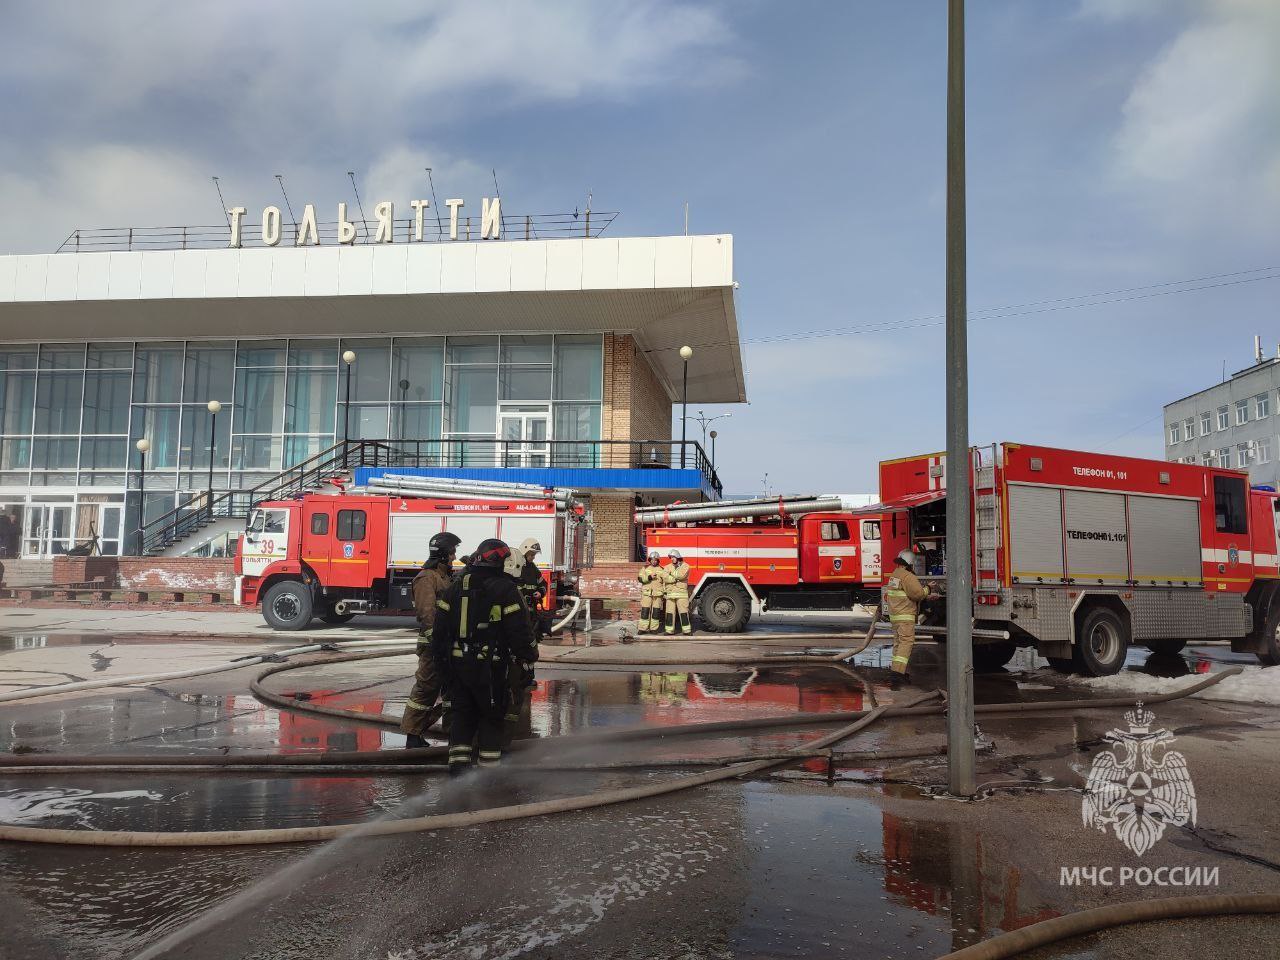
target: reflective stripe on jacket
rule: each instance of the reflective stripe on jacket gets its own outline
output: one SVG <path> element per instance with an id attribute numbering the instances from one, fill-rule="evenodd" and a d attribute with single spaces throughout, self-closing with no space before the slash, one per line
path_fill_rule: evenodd
<path id="1" fill-rule="evenodd" d="M 919 580 L 913 572 L 898 565 L 891 573 L 882 590 L 882 594 L 891 622 L 909 622 L 914 623 L 918 614 L 920 602 L 928 595 L 928 590 Z"/>

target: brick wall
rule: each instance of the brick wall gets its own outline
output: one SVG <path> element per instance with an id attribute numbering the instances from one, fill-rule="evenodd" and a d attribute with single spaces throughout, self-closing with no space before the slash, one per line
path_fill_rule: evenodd
<path id="1" fill-rule="evenodd" d="M 634 527 L 633 523 L 634 495 L 626 491 L 617 493 L 595 492 L 591 498 L 592 519 L 595 525 L 595 560 L 597 565 L 619 562 L 631 562 L 634 558 Z"/>
<path id="2" fill-rule="evenodd" d="M 53 561 L 53 585 L 101 582 L 104 588 L 144 592 L 153 591 L 230 592 L 234 585 L 233 558 L 174 558 L 130 557 L 71 557 L 59 556 Z"/>
<path id="3" fill-rule="evenodd" d="M 634 357 L 631 374 L 631 396 L 630 423 L 631 437 L 646 440 L 670 439 L 672 431 L 672 402 L 659 382 L 648 361 L 641 353 Z"/>
<path id="4" fill-rule="evenodd" d="M 638 614 L 640 602 L 640 585 L 636 577 L 641 564 L 633 562 L 598 563 L 596 566 L 583 572 L 579 585 L 580 594 L 592 601 L 592 617 L 596 619 L 634 619 Z"/>
<path id="5" fill-rule="evenodd" d="M 632 336 L 622 334 L 607 334 L 604 339 L 604 408 L 602 422 L 602 439 L 623 440 L 669 439 L 671 435 L 671 417 L 672 403 L 643 354 L 639 352 Z"/>

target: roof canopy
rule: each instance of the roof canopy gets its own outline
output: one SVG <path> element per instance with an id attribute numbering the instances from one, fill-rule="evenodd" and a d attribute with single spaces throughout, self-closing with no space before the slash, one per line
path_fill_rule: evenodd
<path id="1" fill-rule="evenodd" d="M 393 244 L 380 246 L 130 251 L 0 257 L 0 327 L 8 340 L 83 340 L 527 332 L 605 332 L 633 334 L 673 400 L 679 396 L 682 370 L 679 348 L 686 343 L 695 349 L 689 365 L 689 401 L 701 403 L 746 401 L 733 291 L 731 236 L 709 236 Z"/>

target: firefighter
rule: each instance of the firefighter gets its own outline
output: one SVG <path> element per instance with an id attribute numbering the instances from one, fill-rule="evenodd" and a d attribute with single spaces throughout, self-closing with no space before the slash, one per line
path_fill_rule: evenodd
<path id="1" fill-rule="evenodd" d="M 513 660 L 532 665 L 539 658 L 526 607 L 514 581 L 504 573 L 504 564 L 512 551 L 502 540 L 492 538 L 484 540 L 472 555 L 470 564 L 437 601 L 438 611 L 432 632 L 432 652 L 437 669 L 444 678 L 452 717 L 449 739 L 449 773 L 462 774 L 477 758 L 481 766 L 495 766 L 501 758 L 504 720 L 509 695 L 508 672 Z"/>
<path id="2" fill-rule="evenodd" d="M 914 642 L 916 622 L 921 602 L 929 596 L 929 589 L 919 581 L 913 570 L 916 559 L 915 553 L 909 549 L 904 549 L 895 557 L 894 568 L 882 590 L 883 603 L 887 610 L 895 637 L 892 654 L 891 669 L 897 682 L 909 680 L 908 665 Z"/>
<path id="3" fill-rule="evenodd" d="M 406 745 L 411 748 L 427 746 L 424 736 L 443 708 L 437 709 L 436 703 L 441 691 L 441 682 L 431 654 L 432 627 L 437 613 L 436 600 L 448 587 L 452 579 L 452 565 L 460 539 L 452 533 L 442 532 L 433 536 L 429 542 L 429 557 L 412 582 L 412 595 L 419 628 L 419 638 L 417 648 L 418 661 L 412 689 L 406 703 L 399 728 L 407 735 Z"/>
<path id="4" fill-rule="evenodd" d="M 660 620 L 662 615 L 665 584 L 665 574 L 662 568 L 659 554 L 656 550 L 649 553 L 647 565 L 641 568 L 637 578 L 641 585 L 641 604 L 638 633 L 657 633 L 660 628 Z"/>
<path id="5" fill-rule="evenodd" d="M 531 696 L 535 683 L 534 663 L 523 661 L 514 655 L 507 672 L 508 699 L 504 721 L 503 748 L 507 747 L 513 739 L 526 738 L 532 735 L 531 714 Z M 539 612 L 529 604 L 528 596 L 538 596 L 532 591 L 526 592 L 526 569 L 536 568 L 531 560 L 526 561 L 526 556 L 535 555 L 536 551 L 531 549 L 520 553 L 513 553 L 504 562 L 503 570 L 516 584 L 526 602 L 535 651 L 539 648 L 540 624 Z M 522 548 L 527 544 L 537 542 L 530 539 L 525 541 Z"/>
<path id="6" fill-rule="evenodd" d="M 540 542 L 533 538 L 527 538 L 520 544 L 519 553 L 523 560 L 517 580 L 518 587 L 531 615 L 532 624 L 536 637 L 539 641 L 545 632 L 541 608 L 542 602 L 547 593 L 547 585 L 535 561 L 536 556 L 541 552 Z"/>
<path id="7" fill-rule="evenodd" d="M 677 550 L 672 550 L 668 553 L 672 563 L 663 568 L 663 594 L 665 601 L 665 633 L 672 636 L 675 632 L 677 617 L 681 631 L 685 635 L 693 634 L 689 615 L 688 590 L 688 583 L 690 568 L 683 560 L 682 554 Z"/>

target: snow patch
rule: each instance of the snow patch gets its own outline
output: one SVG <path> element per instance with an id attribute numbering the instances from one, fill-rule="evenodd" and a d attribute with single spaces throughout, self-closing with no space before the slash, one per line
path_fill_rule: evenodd
<path id="1" fill-rule="evenodd" d="M 1256 704 L 1280 705 L 1280 668 L 1246 667 L 1242 673 L 1228 678 L 1192 696 L 1199 699 Z M 1084 686 L 1099 692 L 1150 694 L 1161 694 L 1175 692 L 1197 682 L 1195 677 L 1162 678 L 1134 671 L 1123 671 L 1117 675 L 1095 678 L 1072 677 L 1069 682 L 1073 685 Z"/>

